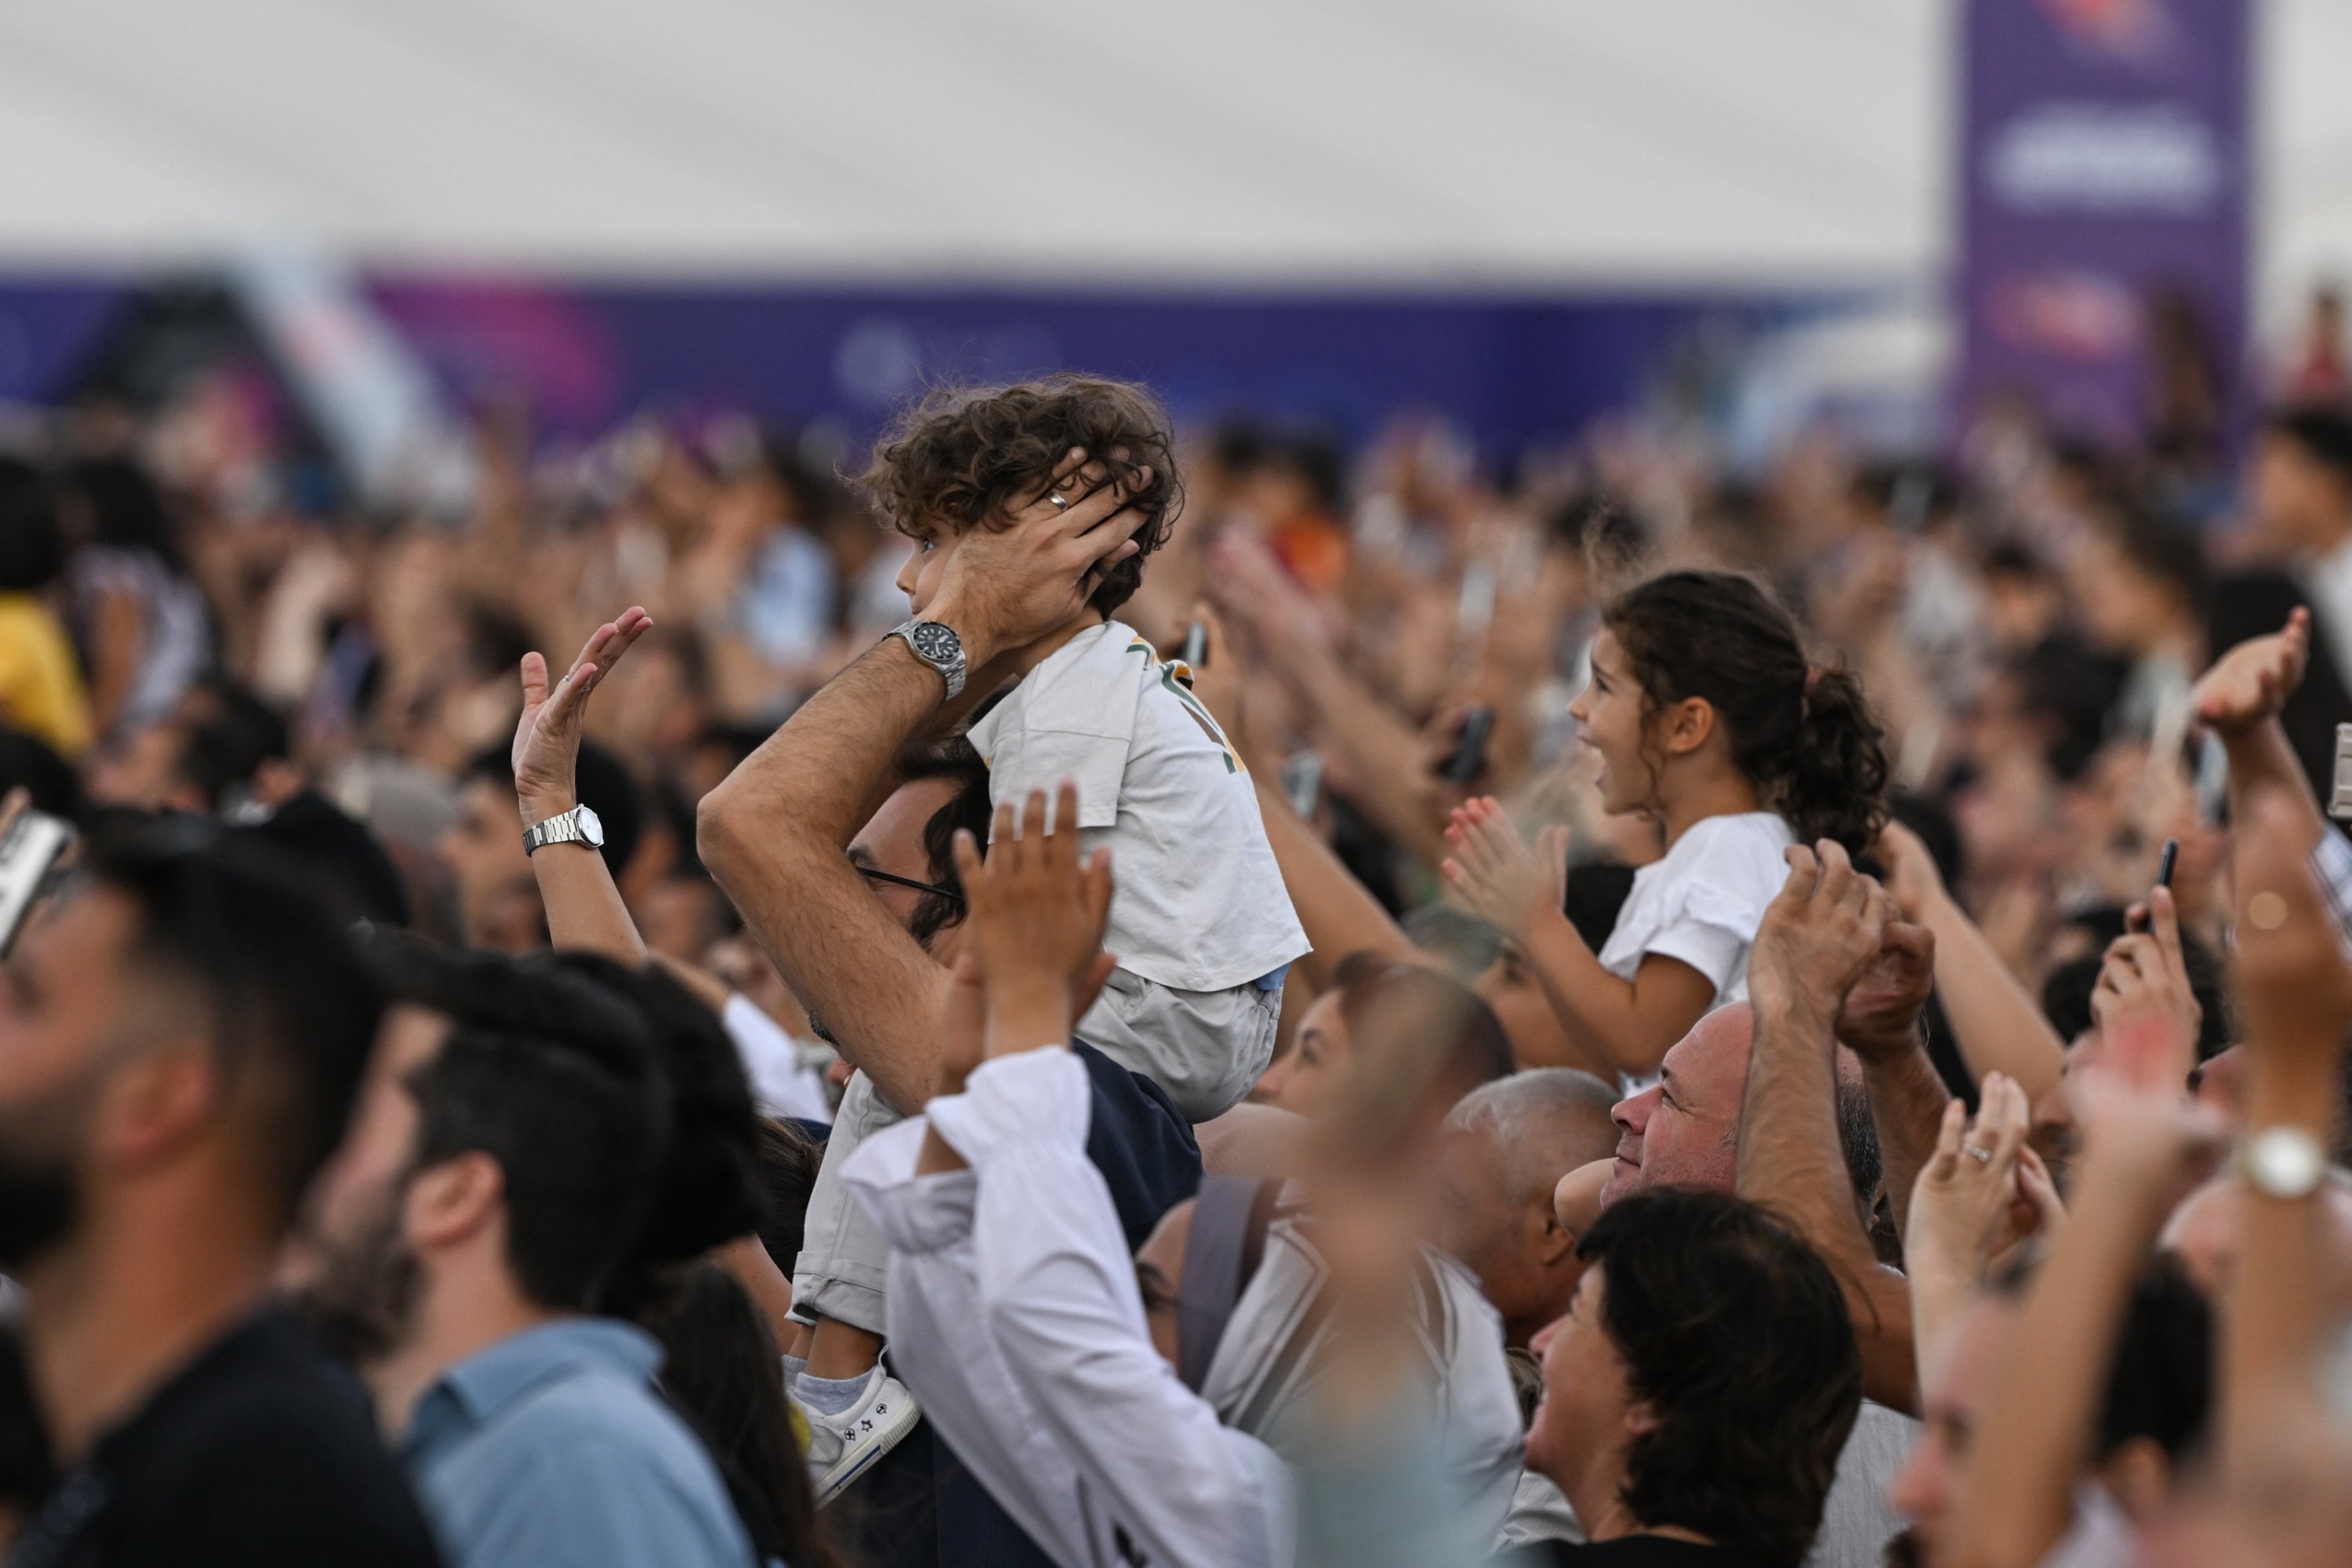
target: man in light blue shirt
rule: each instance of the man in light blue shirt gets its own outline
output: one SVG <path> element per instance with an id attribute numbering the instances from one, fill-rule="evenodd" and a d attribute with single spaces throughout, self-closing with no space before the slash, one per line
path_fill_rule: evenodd
<path id="1" fill-rule="evenodd" d="M 740 1563 L 751 1551 L 712 1462 L 691 1430 L 649 1388 L 663 1354 L 656 1341 L 634 1326 L 609 1318 L 568 1318 L 513 1335 L 449 1368 L 416 1405 L 400 1454 L 453 1561 L 462 1564 Z"/>
<path id="2" fill-rule="evenodd" d="M 449 1562 L 457 1568 L 752 1568 L 751 1540 L 704 1443 L 653 1387 L 662 1351 L 636 1327 L 588 1311 L 635 1240 L 662 1151 L 669 1108 L 645 1017 L 618 995 L 575 974 L 490 956 L 415 953 L 393 985 L 403 1000 L 387 1017 L 350 1136 L 316 1192 L 307 1227 L 311 1313 L 358 1364 Z"/>

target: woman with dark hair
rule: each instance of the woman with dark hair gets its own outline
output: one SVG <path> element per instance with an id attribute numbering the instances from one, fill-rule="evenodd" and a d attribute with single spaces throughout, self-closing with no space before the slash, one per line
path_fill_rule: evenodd
<path id="1" fill-rule="evenodd" d="M 835 1557 L 817 1528 L 814 1497 L 786 1405 L 777 1347 L 750 1295 L 724 1268 L 705 1260 L 688 1269 L 666 1302 L 640 1315 L 640 1323 L 660 1340 L 666 1352 L 659 1384 L 671 1401 L 688 1415 L 726 1475 L 747 1529 L 764 1558 L 797 1568 L 832 1568 Z"/>
<path id="2" fill-rule="evenodd" d="M 1710 1009 L 1746 998 L 1748 951 L 1764 910 L 1786 880 L 1789 846 L 1834 840 L 1854 855 L 1867 850 L 1885 819 L 1888 768 L 1880 731 L 1856 679 L 1841 668 L 1811 663 L 1794 619 L 1749 577 L 1725 572 L 1679 571 L 1651 578 L 1609 605 L 1591 654 L 1591 685 L 1570 709 L 1601 765 L 1595 784 L 1607 814 L 1641 816 L 1656 826 L 1662 856 L 1638 871 L 1608 939 L 1596 952 L 1560 911 L 1565 829 L 1549 830 L 1536 855 L 1493 798 L 1473 799 L 1454 812 L 1444 869 L 1447 884 L 1522 950 L 1581 1059 L 1563 1064 L 1636 1078 L 1654 1073 L 1666 1050 Z"/>
<path id="3" fill-rule="evenodd" d="M 1589 1544 L 1543 1543 L 1511 1555 L 1510 1564 L 1623 1564 L 1633 1568 L 1797 1568 L 1811 1548 L 1842 1449 L 1860 1411 L 1863 1370 L 1839 1285 L 1827 1266 L 1795 1232 L 1757 1206 L 1717 1193 L 1668 1189 L 1628 1196 L 1606 1209 L 1578 1246 L 1589 1266 L 1569 1313 L 1537 1337 L 1546 1389 L 1527 1440 L 1528 1464 L 1558 1484 L 1574 1507 Z"/>

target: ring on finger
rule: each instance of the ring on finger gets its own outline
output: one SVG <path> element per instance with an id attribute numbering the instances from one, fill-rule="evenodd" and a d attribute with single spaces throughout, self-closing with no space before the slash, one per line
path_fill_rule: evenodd
<path id="1" fill-rule="evenodd" d="M 1070 500 L 1057 491 L 1049 491 L 1045 499 L 1058 511 L 1066 510 L 1070 504 Z"/>
<path id="2" fill-rule="evenodd" d="M 1963 1143 L 1961 1152 L 1981 1163 L 1990 1163 L 1992 1158 L 1992 1151 L 1988 1148 L 1973 1144 Z"/>

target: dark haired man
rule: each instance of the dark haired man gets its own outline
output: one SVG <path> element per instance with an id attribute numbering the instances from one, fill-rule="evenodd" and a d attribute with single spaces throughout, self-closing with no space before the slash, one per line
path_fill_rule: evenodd
<path id="1" fill-rule="evenodd" d="M 1133 508 L 1107 467 L 1095 463 L 1068 477 L 1067 496 L 1044 488 L 1014 497 L 1007 525 L 967 532 L 926 595 L 926 619 L 889 637 L 832 679 L 699 805 L 700 856 L 797 996 L 856 1068 L 825 1149 L 794 1281 L 795 1314 L 811 1322 L 794 1394 L 810 1412 L 821 1499 L 845 1485 L 907 1430 L 913 1403 L 880 1364 L 887 1247 L 842 1184 L 841 1166 L 861 1141 L 928 1100 L 936 1077 L 937 1026 L 961 939 L 961 899 L 946 848 L 954 826 L 984 828 L 989 806 L 984 784 L 911 742 L 950 732 L 1013 670 L 1024 648 L 1078 615 L 1158 513 Z M 1142 1079 L 1093 1058 L 1097 1133 L 1118 1125 L 1134 1145 L 1117 1152 L 1113 1189 L 1133 1191 L 1153 1217 L 1198 1181 L 1197 1152 L 1164 1097 Z"/>
<path id="2" fill-rule="evenodd" d="M 459 785 L 457 816 L 438 842 L 438 856 L 449 877 L 463 936 L 470 945 L 523 953 L 547 945 L 546 919 L 516 816 L 515 781 L 505 747 L 491 747 L 478 753 L 468 764 Z M 615 757 L 602 749 L 583 742 L 578 756 L 579 795 L 599 823 L 599 847 L 616 879 L 623 874 L 641 836 L 643 807 L 635 786 Z"/>
<path id="3" fill-rule="evenodd" d="M 646 1018 L 617 992 L 551 964 L 525 968 L 488 954 L 439 956 L 409 950 L 394 967 L 398 998 L 385 1026 L 351 1137 L 323 1178 L 310 1217 L 307 1305 L 359 1364 L 449 1556 L 470 1568 L 548 1563 L 747 1566 L 752 1552 L 719 1471 L 690 1427 L 651 1387 L 661 1352 L 649 1334 L 592 1310 L 637 1240 L 663 1169 L 670 1112 Z"/>
<path id="4" fill-rule="evenodd" d="M 37 915 L 0 973 L 0 1264 L 27 1289 L 25 1350 L 60 1476 L 37 1508 L 10 1560 L 18 1564 L 427 1564 L 436 1560 L 425 1522 L 373 1430 L 362 1394 L 286 1317 L 263 1306 L 279 1245 L 307 1184 L 342 1135 L 381 1013 L 378 994 L 334 912 L 198 822 L 173 818 L 96 847 L 68 889 Z"/>

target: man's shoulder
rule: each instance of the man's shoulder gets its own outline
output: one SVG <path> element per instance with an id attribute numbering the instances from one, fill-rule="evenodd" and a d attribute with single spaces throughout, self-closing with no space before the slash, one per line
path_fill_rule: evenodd
<path id="1" fill-rule="evenodd" d="M 396 1463 L 382 1446 L 362 1392 L 290 1325 L 264 1322 L 236 1331 L 129 1427 L 100 1446 L 100 1467 L 108 1475 L 125 1552 L 139 1557 L 138 1541 L 151 1541 L 188 1562 L 209 1562 L 242 1539 L 259 1561 L 270 1561 L 276 1544 L 332 1545 L 353 1563 L 430 1562 L 429 1537 Z"/>
<path id="2" fill-rule="evenodd" d="M 438 1451 L 419 1478 L 446 1531 L 460 1540 L 534 1542 L 542 1548 L 572 1537 L 594 1537 L 609 1549 L 623 1542 L 661 1548 L 667 1561 L 733 1561 L 740 1529 L 715 1460 L 682 1417 L 648 1387 L 619 1372 L 588 1369 L 537 1387 L 466 1440 Z"/>
<path id="3" fill-rule="evenodd" d="M 593 1482 L 623 1488 L 719 1488 L 715 1464 L 685 1420 L 646 1384 L 613 1367 L 582 1367 L 537 1386 L 445 1456 L 478 1488 L 494 1472 L 562 1476 L 572 1487 Z"/>
<path id="4" fill-rule="evenodd" d="M 1137 700 L 1149 684 L 1156 660 L 1150 644 L 1116 621 L 1086 628 L 1023 677 L 971 730 L 971 739 L 988 756 L 1008 731 L 1049 731 L 1125 739 L 1130 733 Z"/>

